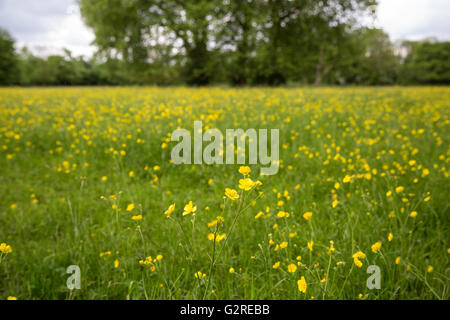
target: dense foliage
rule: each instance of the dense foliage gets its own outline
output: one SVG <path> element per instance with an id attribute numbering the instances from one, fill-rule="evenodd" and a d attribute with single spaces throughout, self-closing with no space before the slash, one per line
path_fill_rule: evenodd
<path id="1" fill-rule="evenodd" d="M 0 84 L 43 85 L 90 85 L 149 84 L 166 85 L 177 84 L 200 85 L 217 84 L 246 85 L 274 85 L 297 84 L 333 85 L 446 84 L 450 83 L 449 65 L 450 43 L 432 41 L 410 42 L 394 45 L 387 34 L 381 30 L 360 26 L 361 17 L 375 17 L 377 3 L 373 0 L 335 0 L 319 1 L 277 0 L 215 1 L 197 0 L 100 0 L 96 1 L 80 0 L 81 12 L 86 23 L 96 34 L 95 44 L 99 50 L 91 60 L 73 56 L 67 50 L 63 55 L 40 58 L 33 56 L 25 47 L 20 54 L 14 53 L 12 37 L 5 31 L 0 31 Z"/>

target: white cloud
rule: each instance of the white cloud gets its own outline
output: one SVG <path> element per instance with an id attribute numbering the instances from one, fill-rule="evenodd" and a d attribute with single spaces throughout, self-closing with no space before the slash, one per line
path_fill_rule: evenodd
<path id="1" fill-rule="evenodd" d="M 60 54 L 63 48 L 67 48 L 75 55 L 91 56 L 95 52 L 96 48 L 90 44 L 95 38 L 93 32 L 85 26 L 81 18 L 80 12 L 75 0 L 0 0 L 0 26 L 5 27 L 12 35 L 16 40 L 19 47 L 26 45 L 35 53 L 44 56 L 50 54 Z"/>
<path id="2" fill-rule="evenodd" d="M 390 35 L 392 40 L 406 39 L 413 40 L 418 40 L 430 37 L 435 37 L 441 40 L 450 40 L 450 0 L 379 0 L 378 16 L 376 25 L 384 29 Z"/>

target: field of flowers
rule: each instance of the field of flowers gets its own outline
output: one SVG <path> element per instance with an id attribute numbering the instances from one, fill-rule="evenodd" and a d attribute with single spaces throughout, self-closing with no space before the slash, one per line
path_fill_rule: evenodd
<path id="1" fill-rule="evenodd" d="M 0 94 L 0 299 L 397 299 L 449 299 L 449 238 L 450 88 L 392 88 L 231 89 L 227 88 L 50 88 L 36 89 L 2 88 Z M 202 120 L 204 129 L 263 128 L 280 130 L 280 170 L 276 175 L 260 176 L 259 165 L 174 165 L 171 161 L 171 134 L 177 127 L 192 130 L 194 120 Z M 69 290 L 67 268 L 72 265 L 80 266 L 81 289 Z M 367 268 L 372 265 L 380 267 L 380 289 L 369 289 Z"/>

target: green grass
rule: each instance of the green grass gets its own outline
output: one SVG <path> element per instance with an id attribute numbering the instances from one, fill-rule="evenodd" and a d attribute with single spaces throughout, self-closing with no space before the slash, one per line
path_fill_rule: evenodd
<path id="1" fill-rule="evenodd" d="M 449 140 L 450 88 L 393 88 L 224 89 L 146 88 L 0 89 L 0 241 L 12 247 L 12 253 L 0 254 L 0 300 L 12 296 L 24 299 L 449 299 Z M 280 170 L 277 175 L 259 177 L 259 165 L 251 166 L 251 178 L 263 182 L 262 186 L 246 192 L 238 188 L 240 165 L 174 165 L 170 163 L 170 151 L 175 144 L 167 137 L 178 126 L 192 131 L 194 120 L 202 119 L 204 128 L 257 128 L 280 129 Z M 66 267 L 77 264 L 81 270 L 81 290 L 70 291 L 66 286 Z M 381 270 L 381 290 L 369 290 L 366 285 L 368 265 L 378 265 Z M 235 188 L 242 196 L 237 200 L 224 199 L 224 188 Z M 195 215 L 182 216 L 183 208 L 191 199 L 198 208 Z M 352 255 L 358 251 L 366 253 L 361 269 L 354 264 Z M 138 263 L 150 255 L 154 259 L 159 253 L 164 257 L 153 266 Z M 226 234 L 226 239 L 216 243 L 207 239 L 209 233 Z M 307 283 L 306 293 L 300 292 L 296 283 L 303 275 Z M 381 250 L 375 253 L 370 248 L 377 240 L 382 242 Z M 173 202 L 177 207 L 169 218 L 164 213 Z M 218 216 L 224 217 L 224 223 L 207 227 Z M 287 272 L 289 263 L 299 265 L 294 273 Z M 279 211 L 289 212 L 288 218 L 276 217 Z M 304 212 L 313 212 L 311 220 L 303 219 Z M 315 242 L 311 252 L 306 245 L 311 239 Z M 130 202 L 136 206 L 131 212 L 125 211 Z M 141 221 L 132 221 L 131 216 L 143 215 Z M 199 271 L 207 275 L 200 279 L 193 276 Z M 335 251 L 329 253 L 330 241 L 334 242 Z M 289 246 L 275 250 L 285 240 Z M 265 214 L 258 219 L 254 217 L 262 210 Z M 417 218 L 409 217 L 412 211 L 417 211 Z M 394 190 L 399 186 L 405 187 L 401 193 Z M 332 203 L 337 196 L 338 204 L 334 209 Z M 393 233 L 393 241 L 388 241 L 388 233 Z M 279 269 L 272 268 L 279 261 Z"/>

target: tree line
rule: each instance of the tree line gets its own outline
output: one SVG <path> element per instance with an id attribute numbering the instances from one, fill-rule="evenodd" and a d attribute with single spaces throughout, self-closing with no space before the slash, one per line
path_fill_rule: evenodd
<path id="1" fill-rule="evenodd" d="M 95 33 L 95 44 L 99 51 L 90 59 L 75 57 L 65 49 L 64 54 L 38 58 L 25 48 L 17 53 L 14 48 L 14 41 L 6 31 L 0 31 L 0 84 L 39 85 L 117 85 L 140 84 L 172 85 L 177 84 L 200 85 L 218 84 L 243 85 L 283 85 L 287 84 L 310 85 L 345 85 L 450 84 L 450 42 L 440 42 L 431 40 L 393 44 L 386 33 L 379 29 L 360 26 L 361 17 L 375 17 L 377 4 L 374 0 L 130 0 L 79 0 L 81 12 L 85 22 Z"/>

